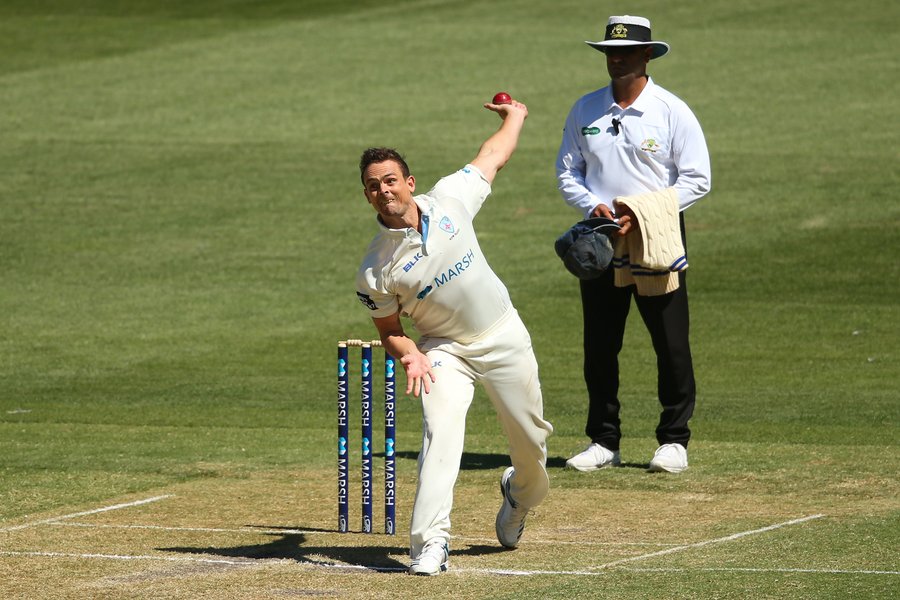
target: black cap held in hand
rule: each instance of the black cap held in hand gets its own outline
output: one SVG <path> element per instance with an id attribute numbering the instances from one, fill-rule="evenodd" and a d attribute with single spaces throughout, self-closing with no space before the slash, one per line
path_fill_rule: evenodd
<path id="1" fill-rule="evenodd" d="M 607 270 L 612 260 L 614 251 L 611 235 L 620 229 L 619 225 L 606 217 L 596 217 L 576 223 L 555 241 L 555 251 L 562 260 L 567 270 L 580 279 L 588 280 L 597 278 Z"/>

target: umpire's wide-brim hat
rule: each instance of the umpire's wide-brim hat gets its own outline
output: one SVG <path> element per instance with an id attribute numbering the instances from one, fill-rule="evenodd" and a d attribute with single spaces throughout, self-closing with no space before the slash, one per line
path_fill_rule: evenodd
<path id="1" fill-rule="evenodd" d="M 555 251 L 562 260 L 567 270 L 582 280 L 589 280 L 598 278 L 607 270 L 613 258 L 614 250 L 611 236 L 620 229 L 619 225 L 610 219 L 602 217 L 596 217 L 578 222 L 558 238 L 555 243 Z"/>
<path id="2" fill-rule="evenodd" d="M 669 46 L 666 42 L 652 40 L 650 21 L 643 17 L 625 15 L 610 17 L 605 32 L 604 41 L 586 41 L 587 44 L 600 51 L 610 47 L 635 46 L 651 46 L 653 51 L 651 59 L 659 58 L 669 52 Z"/>

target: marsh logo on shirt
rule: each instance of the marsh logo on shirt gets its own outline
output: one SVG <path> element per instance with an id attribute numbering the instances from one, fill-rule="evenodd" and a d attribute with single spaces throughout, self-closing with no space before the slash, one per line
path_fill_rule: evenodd
<path id="1" fill-rule="evenodd" d="M 474 251 L 471 249 L 452 266 L 440 275 L 434 278 L 434 282 L 437 288 L 452 282 L 453 278 L 461 276 L 469 267 L 473 266 L 475 259 Z"/>
<path id="2" fill-rule="evenodd" d="M 371 310 L 376 310 L 377 306 L 370 296 L 361 292 L 357 292 L 358 299 L 366 306 Z"/>

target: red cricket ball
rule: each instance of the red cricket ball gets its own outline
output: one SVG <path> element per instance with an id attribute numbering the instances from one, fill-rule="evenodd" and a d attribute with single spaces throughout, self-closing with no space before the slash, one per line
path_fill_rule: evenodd
<path id="1" fill-rule="evenodd" d="M 492 99 L 492 103 L 496 105 L 507 104 L 511 104 L 512 99 L 508 93 L 504 92 L 497 92 Z"/>

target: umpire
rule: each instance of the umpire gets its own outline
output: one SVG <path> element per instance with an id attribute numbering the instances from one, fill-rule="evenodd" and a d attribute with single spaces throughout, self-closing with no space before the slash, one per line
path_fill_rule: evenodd
<path id="1" fill-rule="evenodd" d="M 668 43 L 652 40 L 650 22 L 645 17 L 610 16 L 603 41 L 586 43 L 605 54 L 610 84 L 577 100 L 567 118 L 556 164 L 558 186 L 566 203 L 586 217 L 614 218 L 621 228 L 614 238 L 640 236 L 649 223 L 639 221 L 633 210 L 615 199 L 635 195 L 670 197 L 674 238 L 685 245 L 683 211 L 709 192 L 711 181 L 709 154 L 699 122 L 684 102 L 655 83 L 647 74 L 647 64 L 669 52 Z M 662 407 L 656 434 L 659 446 L 649 463 L 650 471 L 681 472 L 688 467 L 687 448 L 691 433 L 688 424 L 695 405 L 695 383 L 689 339 L 689 313 L 685 271 L 665 272 L 643 269 L 618 250 L 616 261 L 600 278 L 580 281 L 583 310 L 584 372 L 589 399 L 586 433 L 591 442 L 586 449 L 567 460 L 567 466 L 584 472 L 620 464 L 619 372 L 618 359 L 632 297 L 650 334 L 657 359 L 659 401 Z M 671 285 L 650 295 L 643 295 L 640 283 L 668 276 Z M 649 214 L 660 207 L 650 205 Z"/>

